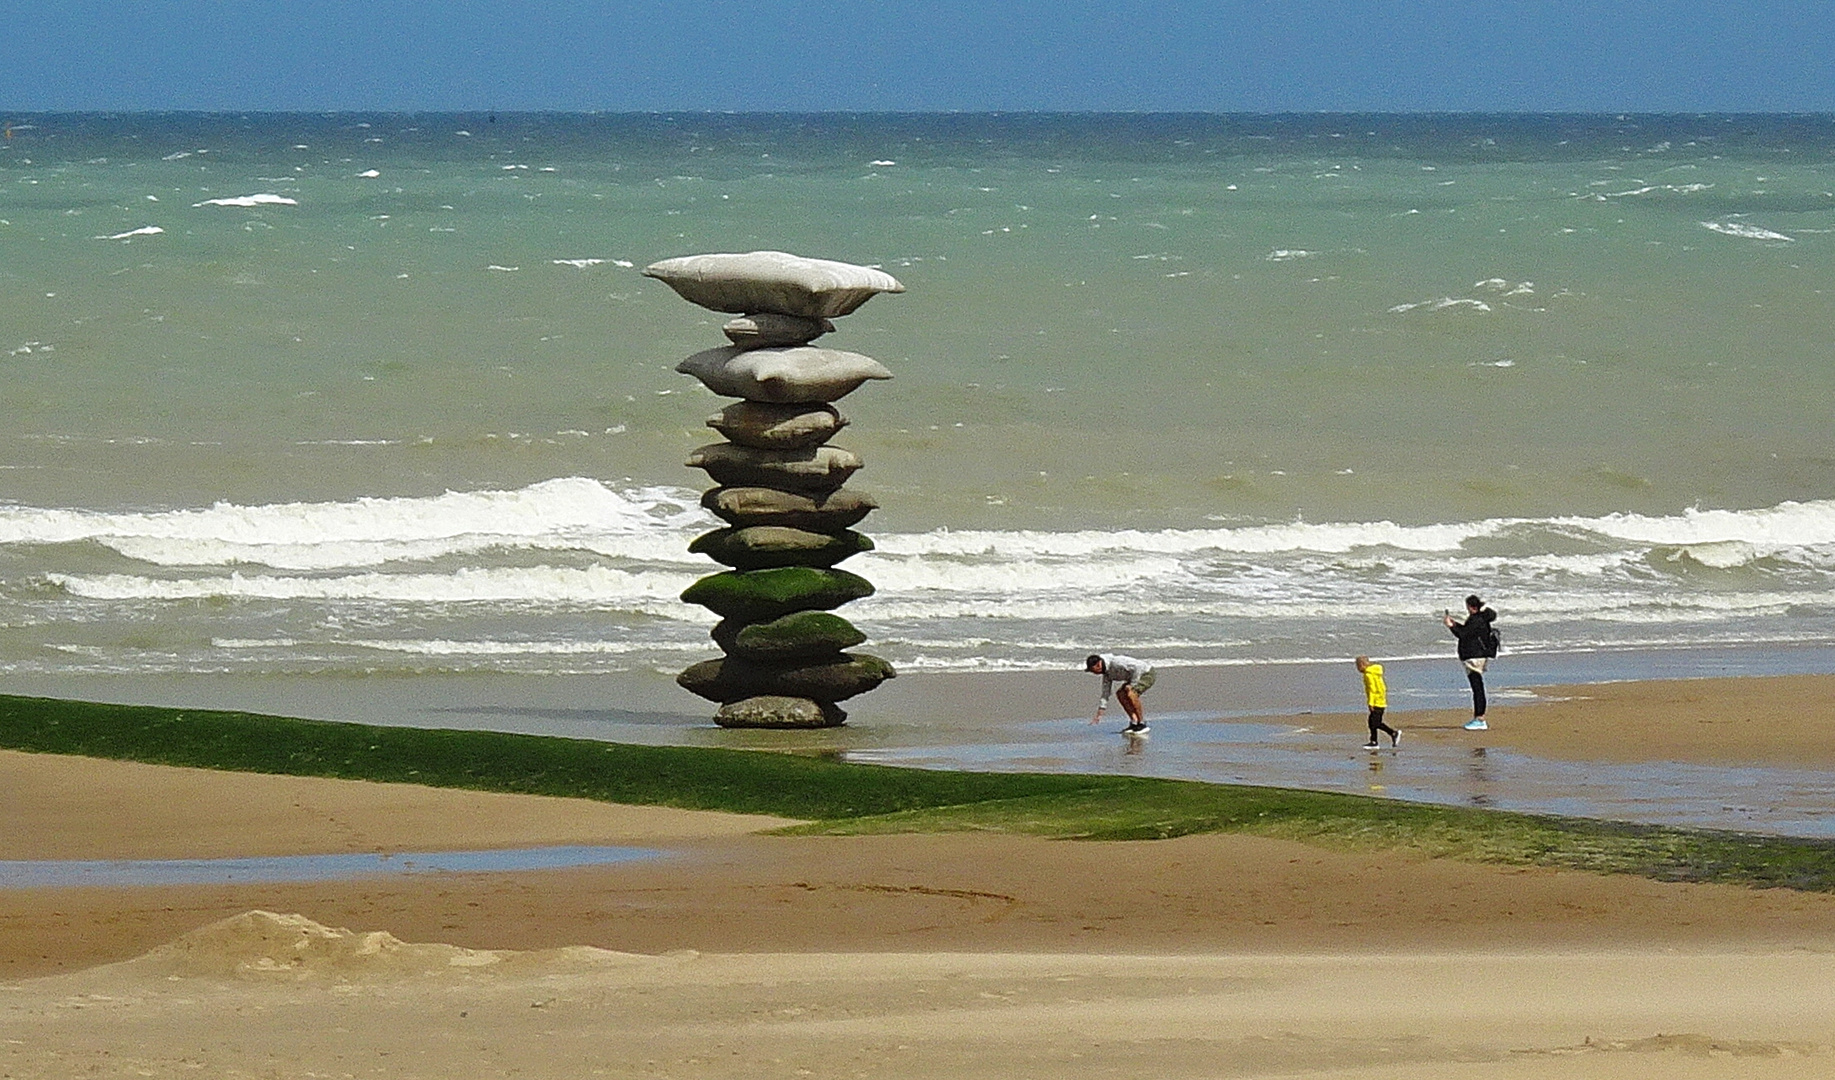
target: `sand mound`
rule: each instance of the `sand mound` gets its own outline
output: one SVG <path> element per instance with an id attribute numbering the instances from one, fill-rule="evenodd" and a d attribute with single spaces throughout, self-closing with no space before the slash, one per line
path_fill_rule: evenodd
<path id="1" fill-rule="evenodd" d="M 332 979 L 395 977 L 456 968 L 478 968 L 501 964 L 505 954 L 438 944 L 408 944 L 382 931 L 363 932 L 327 927 L 298 914 L 276 914 L 259 910 L 246 912 L 200 928 L 133 961 L 134 966 L 156 969 L 163 973 L 188 977 Z"/>
<path id="2" fill-rule="evenodd" d="M 256 909 L 200 928 L 125 965 L 148 974 L 240 980 L 384 981 L 428 975 L 508 969 L 525 974 L 535 969 L 623 966 L 651 959 L 599 949 L 578 947 L 523 953 L 504 950 L 475 950 L 452 945 L 406 943 L 384 931 L 361 932 L 324 926 L 300 914 L 277 914 Z"/>

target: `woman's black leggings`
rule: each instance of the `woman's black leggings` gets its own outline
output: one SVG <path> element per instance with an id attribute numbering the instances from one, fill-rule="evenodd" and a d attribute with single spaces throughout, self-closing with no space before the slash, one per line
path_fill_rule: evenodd
<path id="1" fill-rule="evenodd" d="M 1473 714 L 1475 718 L 1483 717 L 1486 712 L 1487 703 L 1482 673 L 1467 669 L 1467 673 L 1473 696 Z"/>

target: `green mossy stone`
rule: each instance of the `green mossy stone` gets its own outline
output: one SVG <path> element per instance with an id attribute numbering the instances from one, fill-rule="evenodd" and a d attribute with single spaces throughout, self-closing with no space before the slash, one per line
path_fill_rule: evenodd
<path id="1" fill-rule="evenodd" d="M 789 566 L 829 567 L 856 554 L 874 549 L 872 541 L 863 535 L 848 529 L 832 535 L 779 526 L 749 526 L 721 529 L 702 535 L 690 544 L 689 552 L 706 555 L 721 563 L 744 571 Z"/>
<path id="2" fill-rule="evenodd" d="M 706 607 L 722 617 L 749 623 L 766 622 L 799 610 L 828 610 L 873 594 L 875 588 L 863 578 L 845 571 L 804 567 L 785 567 L 761 570 L 724 572 L 699 579 L 681 594 L 682 601 Z"/>
<path id="3" fill-rule="evenodd" d="M 879 505 L 871 496 L 843 488 L 823 495 L 788 492 L 764 487 L 716 487 L 704 493 L 700 505 L 733 526 L 775 525 L 826 533 L 840 532 L 858 523 Z"/>
<path id="4" fill-rule="evenodd" d="M 746 624 L 736 620 L 723 621 L 712 630 L 713 640 L 730 656 L 745 660 L 766 662 L 831 656 L 865 642 L 866 636 L 844 618 L 827 612 L 799 611 L 765 623 Z"/>
<path id="5" fill-rule="evenodd" d="M 714 719 L 717 725 L 726 728 L 789 729 L 816 729 L 840 726 L 846 721 L 846 713 L 832 703 L 818 702 L 803 698 L 769 695 L 760 695 L 723 705 L 716 713 Z"/>
<path id="6" fill-rule="evenodd" d="M 703 698 L 727 704 L 762 695 L 800 697 L 820 702 L 840 701 L 871 690 L 897 674 L 887 661 L 867 654 L 844 654 L 791 668 L 780 664 L 762 664 L 731 657 L 703 661 L 692 666 L 676 677 L 679 685 Z"/>

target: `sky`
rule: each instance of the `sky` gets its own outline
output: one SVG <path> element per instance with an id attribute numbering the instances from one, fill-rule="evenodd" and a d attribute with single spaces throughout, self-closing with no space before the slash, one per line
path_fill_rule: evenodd
<path id="1" fill-rule="evenodd" d="M 1835 0 L 1415 0 L 1171 0 L 1131 3 L 1043 0 L 290 0 L 0 0 L 0 111 L 604 110 L 609 111 L 1328 111 L 1835 112 Z"/>

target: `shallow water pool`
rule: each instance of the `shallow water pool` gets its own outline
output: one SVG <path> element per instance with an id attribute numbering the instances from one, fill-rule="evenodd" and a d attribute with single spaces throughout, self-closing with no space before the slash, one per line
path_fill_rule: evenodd
<path id="1" fill-rule="evenodd" d="M 947 769 L 1125 774 L 1355 793 L 1404 800 L 1677 826 L 1724 829 L 1806 837 L 1835 837 L 1835 771 L 1746 766 L 1711 766 L 1668 762 L 1618 763 L 1561 761 L 1485 746 L 1481 735 L 1450 741 L 1404 735 L 1401 749 L 1363 750 L 1360 734 L 1316 732 L 1301 716 L 1292 723 L 1235 722 L 1210 714 L 1166 713 L 1154 717 L 1148 739 L 1123 739 L 1110 727 L 1099 731 L 1078 718 L 1022 724 L 1011 741 L 970 745 L 889 748 L 849 752 L 848 760 Z"/>
<path id="2" fill-rule="evenodd" d="M 38 860 L 0 861 L 0 888 L 13 889 L 87 886 L 104 887 L 169 885 L 266 884 L 343 880 L 359 878 L 450 873 L 481 873 L 574 868 L 653 859 L 665 854 L 659 850 L 633 847 L 575 845 L 531 848 L 399 853 L 355 853 L 211 859 L 150 860 Z"/>

